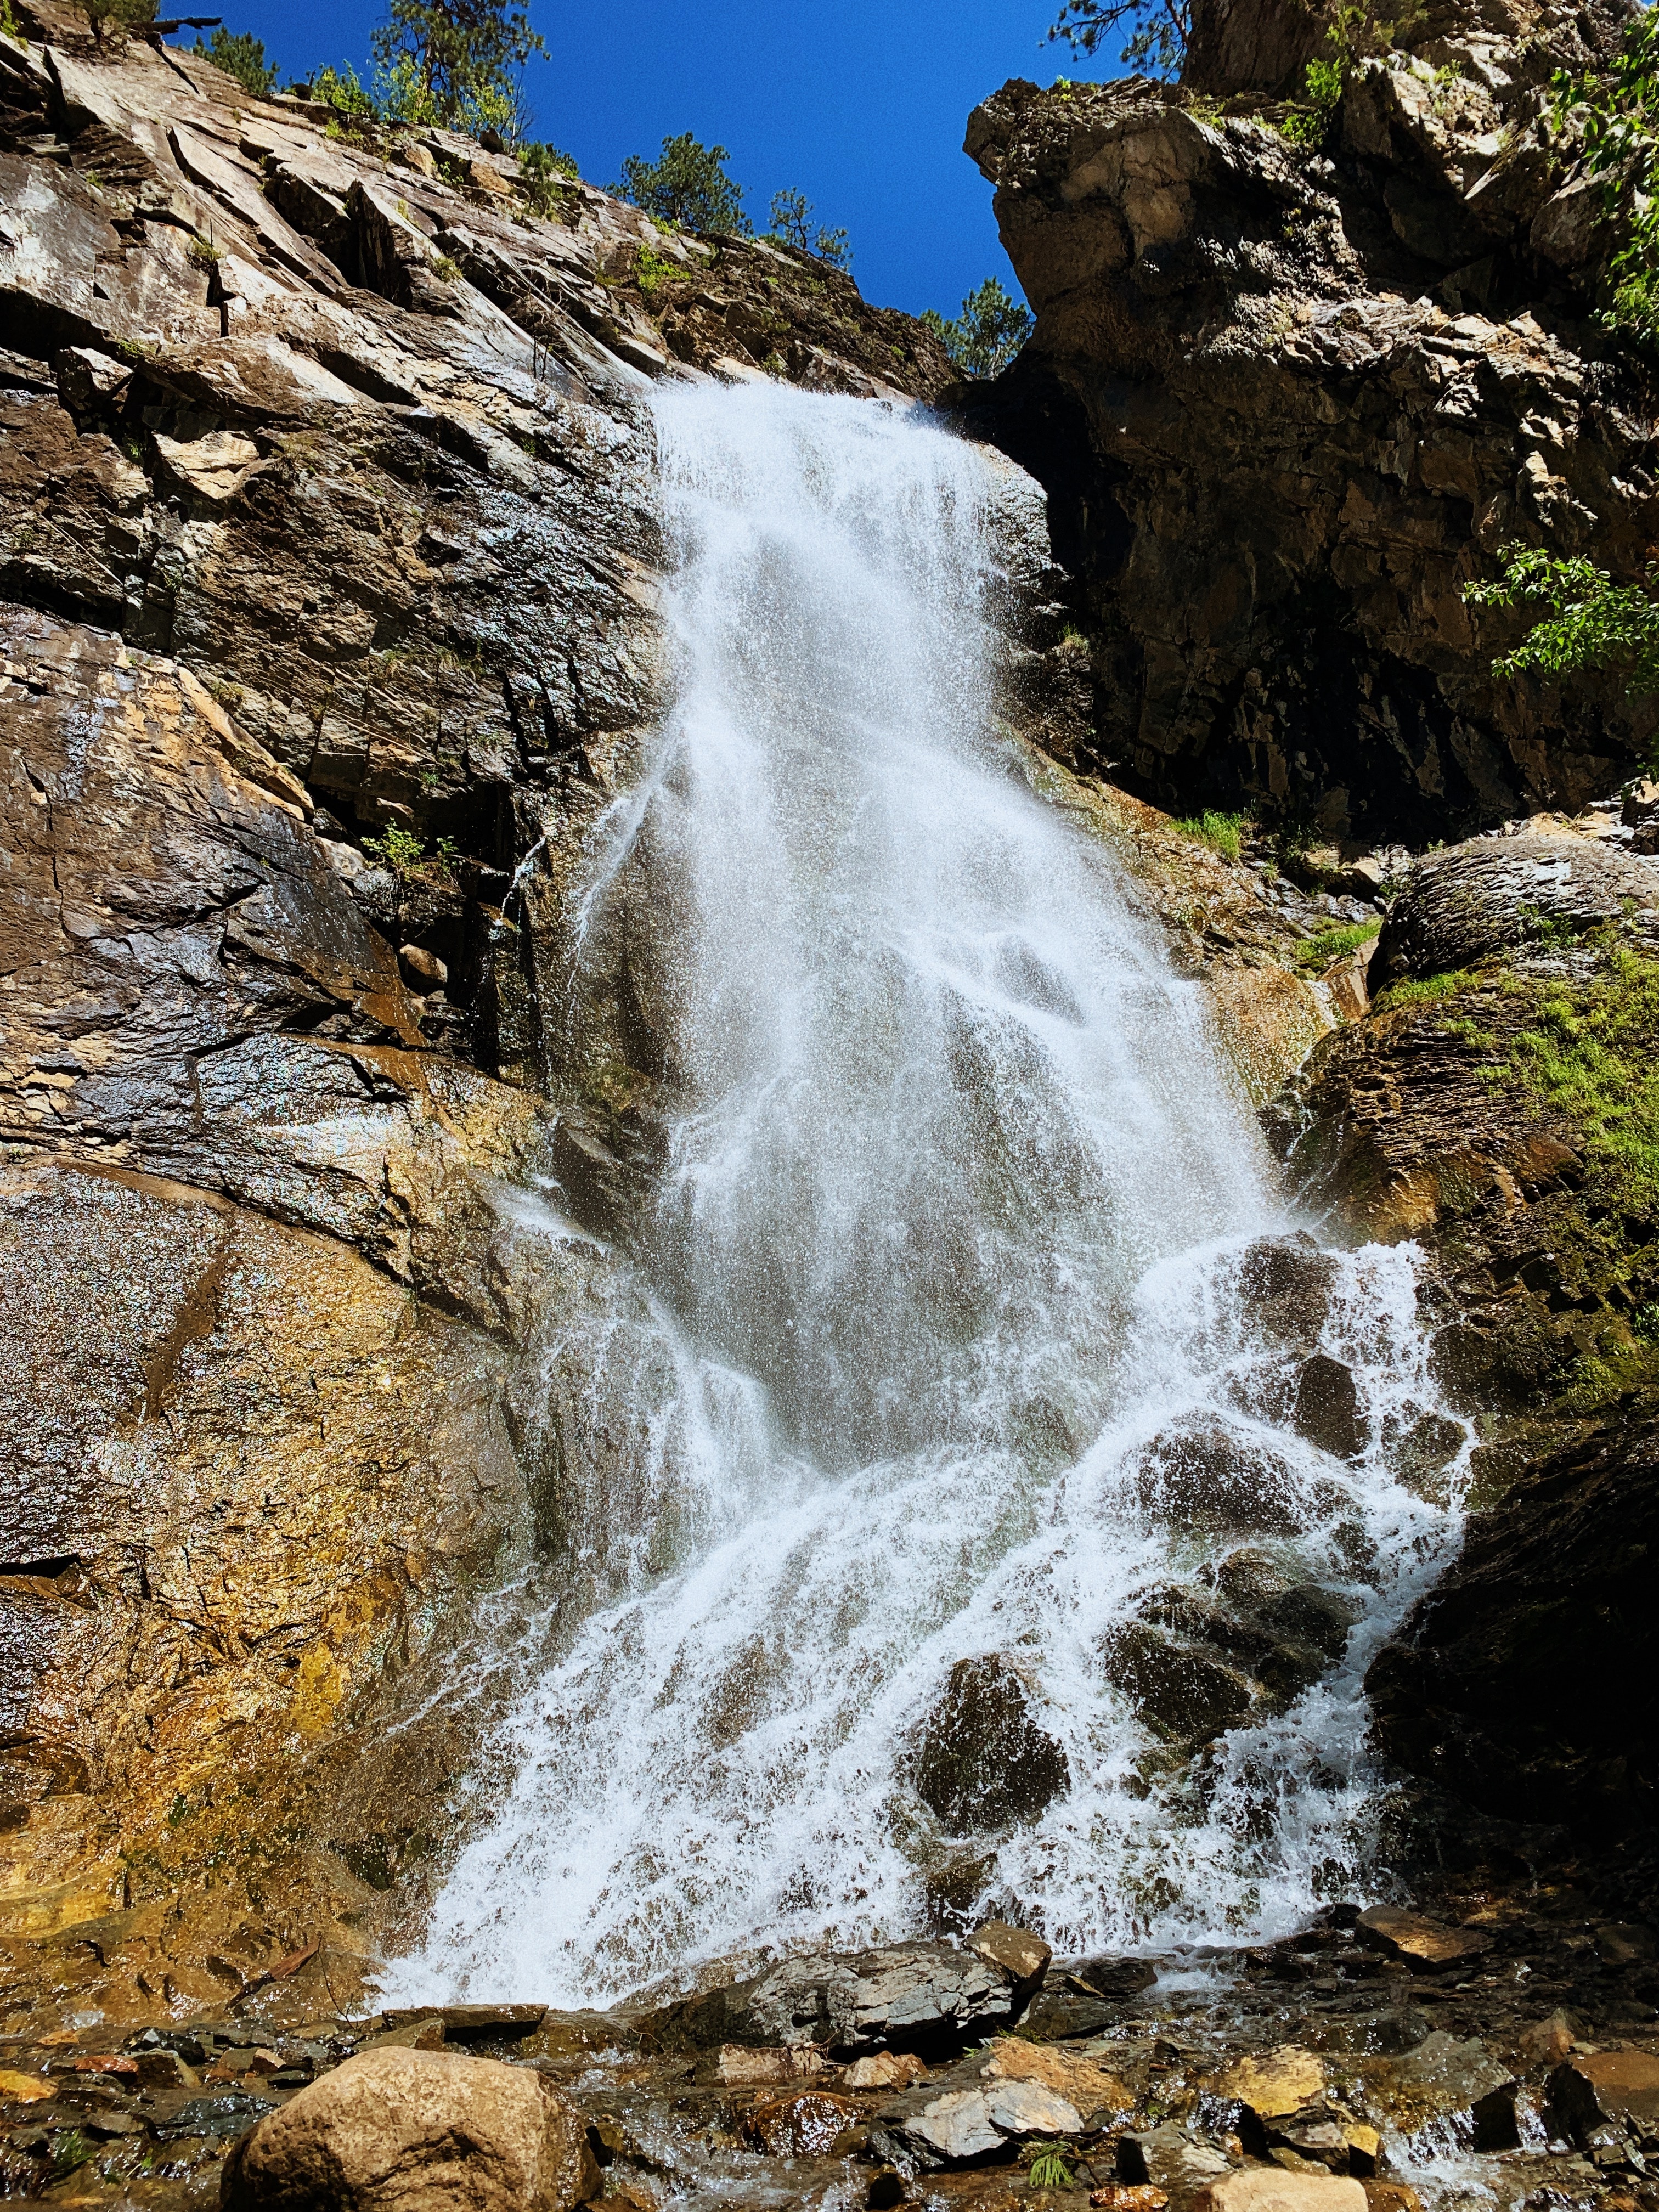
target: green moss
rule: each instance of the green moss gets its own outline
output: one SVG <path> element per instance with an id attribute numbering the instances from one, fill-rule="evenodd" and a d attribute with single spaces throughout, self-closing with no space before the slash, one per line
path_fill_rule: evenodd
<path id="1" fill-rule="evenodd" d="M 1224 813 L 1207 809 L 1200 816 L 1176 820 L 1174 826 L 1178 832 L 1208 847 L 1230 860 L 1237 861 L 1241 858 L 1243 826 L 1249 817 L 1243 813 Z"/>
<path id="2" fill-rule="evenodd" d="M 1372 919 L 1362 923 L 1349 926 L 1334 925 L 1317 932 L 1298 947 L 1297 957 L 1299 964 L 1307 967 L 1323 967 L 1376 938 L 1382 927 L 1380 919 Z"/>
<path id="3" fill-rule="evenodd" d="M 1389 1012 L 1429 1006 L 1453 997 L 1480 980 L 1473 970 L 1450 971 L 1423 979 L 1407 979 L 1389 985 L 1376 994 L 1373 1002 L 1374 1012 Z"/>
<path id="4" fill-rule="evenodd" d="M 1621 945 L 1603 953 L 1593 983 L 1573 993 L 1551 987 L 1540 997 L 1531 1024 L 1516 1038 L 1510 1068 L 1535 1096 L 1574 1123 L 1596 1196 L 1621 1216 L 1659 1221 L 1659 962 Z"/>

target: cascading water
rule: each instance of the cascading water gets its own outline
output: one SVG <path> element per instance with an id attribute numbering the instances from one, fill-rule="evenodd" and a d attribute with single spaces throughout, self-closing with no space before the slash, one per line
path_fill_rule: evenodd
<path id="1" fill-rule="evenodd" d="M 1360 1680 L 1368 1655 L 1456 1540 L 1457 1432 L 1436 1408 L 1407 1249 L 1325 1254 L 1289 1218 L 1272 1163 L 1208 1030 L 1200 986 L 1175 978 L 1104 852 L 1027 791 L 995 730 L 1000 465 L 915 414 L 771 387 L 684 386 L 657 398 L 664 501 L 673 548 L 677 701 L 652 772 L 608 820 L 585 898 L 590 928 L 643 852 L 673 923 L 666 994 L 679 1113 L 653 1216 L 630 1255 L 660 1358 L 618 1369 L 614 1333 L 563 1348 L 661 1516 L 638 1541 L 621 1540 L 591 1501 L 592 1610 L 545 1620 L 546 1651 L 504 1733 L 515 1778 L 453 1869 L 422 1954 L 396 1971 L 405 1995 L 602 2001 L 702 1959 L 763 1942 L 887 1940 L 923 1927 L 930 1890 L 966 1909 L 1012 1896 L 1062 1951 L 1278 1933 L 1360 1880 L 1370 1804 Z M 1273 1620 L 1315 1618 L 1326 1659 L 1271 1693 Z M 1413 1479 L 1425 1431 L 1438 1440 L 1439 1476 Z M 629 1406 L 617 1375 L 650 1370 L 649 1401 Z"/>

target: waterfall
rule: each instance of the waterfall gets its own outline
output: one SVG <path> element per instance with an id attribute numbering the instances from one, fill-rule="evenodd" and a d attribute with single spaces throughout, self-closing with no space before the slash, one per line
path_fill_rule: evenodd
<path id="1" fill-rule="evenodd" d="M 1063 1952 L 1272 1936 L 1363 1882 L 1376 1785 L 1364 1761 L 1364 1665 L 1455 1541 L 1463 1435 L 1439 1407 L 1416 1313 L 1418 1255 L 1408 1248 L 1324 1250 L 1297 1220 L 1208 1025 L 1201 986 L 1176 976 L 1104 848 L 1028 791 L 995 720 L 1012 474 L 916 412 L 767 386 L 665 386 L 654 401 L 672 580 L 675 702 L 647 776 L 612 811 L 593 854 L 580 924 L 591 931 L 640 867 L 665 918 L 657 998 L 676 1111 L 653 1208 L 628 1255 L 654 1358 L 617 1368 L 615 1329 L 588 1340 L 582 1384 L 661 1512 L 638 1541 L 620 1541 L 604 1498 L 587 1501 L 586 1551 L 609 1565 L 585 1619 L 558 1613 L 495 1748 L 507 1783 L 449 1873 L 422 1954 L 394 1969 L 404 1996 L 603 2002 L 702 1960 L 765 1944 L 892 1940 L 954 1911 L 1013 1905 Z M 1325 1636 L 1317 1675 L 1258 1694 L 1275 1629 Z M 1321 1434 L 1310 1374 L 1337 1405 Z M 651 1403 L 622 1401 L 648 1370 Z"/>

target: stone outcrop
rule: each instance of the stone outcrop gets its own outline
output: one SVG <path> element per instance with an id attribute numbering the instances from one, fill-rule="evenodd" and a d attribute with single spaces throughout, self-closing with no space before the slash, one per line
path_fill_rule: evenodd
<path id="1" fill-rule="evenodd" d="M 1369 1669 L 1379 1746 L 1419 1787 L 1419 1861 L 1510 1849 L 1469 1815 L 1602 1852 L 1651 1843 L 1656 1780 L 1650 1613 L 1640 1589 L 1655 1507 L 1652 1307 L 1659 1210 L 1648 1164 L 1649 1073 L 1659 1037 L 1659 965 L 1652 872 L 1592 830 L 1612 826 L 1594 815 L 1576 828 L 1557 820 L 1428 855 L 1393 902 L 1371 965 L 1379 992 L 1369 1017 L 1322 1042 L 1304 1081 L 1309 1123 L 1296 1153 L 1316 1191 L 1370 1236 L 1416 1237 L 1437 1261 L 1428 1295 L 1441 1375 L 1477 1420 L 1470 1526 L 1462 1555 Z"/>
<path id="2" fill-rule="evenodd" d="M 1659 1421 L 1650 1409 L 1613 1420 L 1532 1468 L 1496 1505 L 1474 1518 L 1459 1559 L 1369 1671 L 1378 1743 L 1401 1768 L 1485 1814 L 1524 1826 L 1554 1825 L 1596 1851 L 1653 1830 L 1659 1808 L 1659 1666 L 1650 1566 L 1659 1536 Z"/>
<path id="3" fill-rule="evenodd" d="M 1321 11 L 1275 4 L 1199 7 L 1183 84 L 1009 84 L 973 114 L 966 149 L 994 185 L 1000 233 L 1037 317 L 1032 339 L 999 385 L 959 391 L 967 420 L 1029 466 L 1051 492 L 1057 553 L 1083 583 L 1097 708 L 1097 757 L 1160 804 L 1247 805 L 1340 841 L 1401 835 L 1413 845 L 1550 805 L 1578 806 L 1626 776 L 1651 732 L 1652 707 L 1632 708 L 1613 675 L 1575 688 L 1492 680 L 1491 658 L 1518 635 L 1523 617 L 1474 616 L 1462 593 L 1515 540 L 1584 554 L 1625 579 L 1642 574 L 1654 516 L 1644 376 L 1594 325 L 1609 242 L 1595 191 L 1538 119 L 1552 70 L 1583 67 L 1619 33 L 1616 15 L 1527 5 L 1430 10 L 1386 56 L 1358 62 L 1316 146 L 1286 139 L 1285 100 L 1324 34 Z"/>

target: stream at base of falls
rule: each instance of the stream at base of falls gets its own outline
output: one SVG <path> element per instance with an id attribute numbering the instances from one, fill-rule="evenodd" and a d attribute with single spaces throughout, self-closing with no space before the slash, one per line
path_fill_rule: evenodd
<path id="1" fill-rule="evenodd" d="M 569 1512 L 568 1587 L 518 1633 L 518 1689 L 491 1741 L 497 1787 L 447 1875 L 421 1949 L 388 1971 L 398 2001 L 605 2002 L 721 1958 L 880 1942 L 1004 1913 L 1073 1955 L 1270 1940 L 1306 1925 L 1325 1903 L 1377 1895 L 1376 1811 L 1361 1679 L 1372 1652 L 1455 1548 L 1468 1436 L 1440 1401 L 1419 1317 L 1419 1256 L 1411 1247 L 1340 1249 L 1297 1214 L 1208 1020 L 1202 986 L 1176 975 L 1108 850 L 1030 793 L 1000 713 L 1009 608 L 1034 586 L 1035 488 L 920 411 L 764 386 L 681 384 L 656 393 L 674 701 L 642 776 L 600 825 L 574 927 L 596 945 L 620 901 L 659 916 L 648 1046 L 672 1109 L 665 1164 L 616 1265 L 631 1285 L 629 1312 L 572 1322 L 548 1353 L 544 1401 L 605 1439 L 605 1484 Z M 550 1268 L 581 1238 L 545 1211 Z"/>

